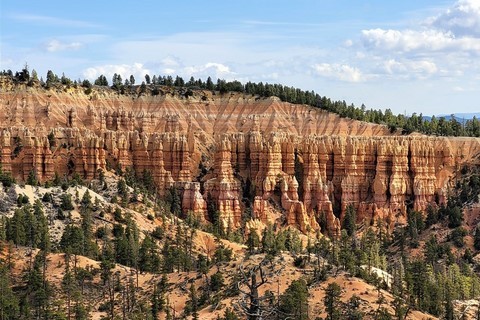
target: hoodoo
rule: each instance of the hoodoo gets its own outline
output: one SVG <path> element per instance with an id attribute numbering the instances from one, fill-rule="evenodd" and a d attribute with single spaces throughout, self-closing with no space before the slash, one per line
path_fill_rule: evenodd
<path id="1" fill-rule="evenodd" d="M 388 226 L 405 221 L 407 209 L 425 210 L 429 204 L 442 205 L 445 201 L 455 173 L 464 163 L 469 163 L 480 150 L 479 139 L 435 137 L 419 135 L 404 136 L 392 134 L 385 126 L 354 121 L 307 106 L 282 102 L 275 98 L 261 98 L 239 93 L 220 94 L 214 91 L 198 90 L 187 97 L 168 87 L 161 95 L 120 95 L 111 90 L 96 87 L 88 95 L 81 89 L 49 90 L 36 87 L 16 86 L 4 77 L 0 97 L 0 160 L 3 170 L 11 172 L 16 179 L 25 180 L 33 172 L 39 181 L 44 182 L 59 176 L 78 174 L 83 180 L 96 178 L 100 169 L 133 169 L 136 173 L 151 172 L 159 196 L 164 196 L 172 186 L 180 193 L 183 213 L 191 212 L 203 220 L 208 219 L 207 200 L 213 201 L 223 227 L 238 228 L 246 206 L 252 205 L 253 217 L 266 224 L 270 221 L 266 210 L 272 209 L 283 213 L 285 224 L 295 226 L 303 232 L 319 230 L 321 224 L 330 235 L 338 235 L 345 210 L 350 204 L 356 208 L 357 220 L 370 225 L 380 218 Z"/>

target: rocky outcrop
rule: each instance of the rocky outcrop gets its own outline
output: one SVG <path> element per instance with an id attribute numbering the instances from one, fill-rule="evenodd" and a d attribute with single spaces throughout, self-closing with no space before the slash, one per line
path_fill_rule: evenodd
<path id="1" fill-rule="evenodd" d="M 213 173 L 214 177 L 205 182 L 206 198 L 212 198 L 215 202 L 214 206 L 219 213 L 220 224 L 225 228 L 238 228 L 240 225 L 242 213 L 242 208 L 240 204 L 241 194 L 240 182 L 234 177 L 232 163 L 232 144 L 230 140 L 230 137 L 225 135 L 221 137 L 217 144 L 217 150 L 215 154 L 214 172 Z"/>
<path id="2" fill-rule="evenodd" d="M 183 190 L 182 203 L 182 211 L 187 214 L 190 212 L 199 218 L 200 222 L 205 222 L 209 220 L 207 209 L 207 204 L 200 191 L 200 187 L 201 187 L 199 182 L 183 182 L 185 183 L 180 183 L 179 188 Z"/>
<path id="3" fill-rule="evenodd" d="M 164 197 L 172 186 L 177 189 L 182 198 L 181 206 L 184 213 L 193 212 L 202 220 L 209 220 L 208 208 L 218 211 L 219 221 L 224 228 L 239 228 L 246 209 L 251 213 L 257 227 L 270 221 L 268 211 L 280 212 L 285 224 L 298 227 L 302 232 L 319 230 L 337 236 L 345 210 L 350 204 L 357 209 L 358 222 L 370 225 L 381 219 L 384 224 L 392 226 L 397 222 L 403 222 L 408 209 L 423 210 L 429 205 L 443 204 L 454 173 L 463 163 L 475 161 L 480 151 L 479 139 L 417 136 L 391 136 L 386 127 L 353 121 L 304 106 L 293 106 L 275 99 L 259 99 L 237 94 L 213 96 L 211 92 L 199 91 L 189 98 L 168 94 L 151 97 L 141 96 L 124 96 L 95 88 L 89 97 L 81 91 L 63 92 L 35 90 L 10 90 L 0 91 L 0 162 L 2 170 L 11 171 L 15 178 L 25 181 L 32 171 L 42 183 L 55 177 L 78 174 L 82 179 L 95 179 L 99 170 L 132 168 L 138 174 L 149 173 L 155 183 L 157 193 Z"/>

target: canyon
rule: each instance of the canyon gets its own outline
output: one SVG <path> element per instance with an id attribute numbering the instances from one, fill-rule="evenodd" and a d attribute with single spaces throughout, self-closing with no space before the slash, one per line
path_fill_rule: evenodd
<path id="1" fill-rule="evenodd" d="M 100 170 L 133 168 L 137 173 L 148 172 L 152 175 L 158 195 L 164 197 L 173 186 L 180 193 L 183 215 L 191 212 L 202 220 L 208 220 L 207 201 L 213 201 L 223 227 L 239 228 L 247 210 L 251 211 L 251 220 L 246 224 L 252 228 L 274 222 L 270 212 L 281 213 L 284 224 L 295 227 L 305 233 L 318 231 L 339 236 L 341 221 L 349 205 L 357 210 L 357 222 L 369 225 L 380 223 L 391 228 L 398 223 L 404 223 L 408 209 L 423 211 L 430 205 L 437 206 L 445 203 L 459 171 L 464 166 L 478 163 L 480 152 L 480 140 L 476 138 L 435 137 L 415 134 L 402 135 L 384 126 L 351 120 L 309 106 L 286 103 L 275 97 L 264 98 L 238 93 L 222 93 L 206 90 L 197 90 L 185 95 L 185 90 L 162 87 L 158 95 L 133 93 L 120 94 L 110 89 L 95 86 L 88 94 L 83 88 L 54 88 L 47 90 L 36 86 L 18 85 L 6 79 L 0 79 L 0 162 L 2 170 L 10 172 L 17 181 L 25 181 L 33 173 L 39 181 L 44 182 L 60 177 L 77 175 L 86 180 L 98 178 Z"/>

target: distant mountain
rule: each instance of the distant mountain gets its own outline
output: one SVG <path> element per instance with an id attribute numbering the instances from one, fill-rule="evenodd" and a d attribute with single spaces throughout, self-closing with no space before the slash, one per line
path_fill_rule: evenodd
<path id="1" fill-rule="evenodd" d="M 477 113 L 455 113 L 454 115 L 457 120 L 467 120 L 472 119 L 475 115 L 476 119 L 480 117 L 480 112 L 475 112 Z M 450 118 L 451 116 L 451 114 L 445 114 L 441 115 L 438 115 L 438 117 L 444 116 L 446 118 Z"/>
<path id="2" fill-rule="evenodd" d="M 475 112 L 477 113 L 456 113 L 454 114 L 454 118 L 459 122 L 472 119 L 475 115 L 476 118 L 480 118 L 480 112 Z M 450 120 L 452 115 L 453 114 L 442 114 L 438 115 L 435 115 L 436 118 L 445 117 L 445 119 Z M 423 116 L 423 119 L 429 121 L 431 120 L 432 116 Z"/>

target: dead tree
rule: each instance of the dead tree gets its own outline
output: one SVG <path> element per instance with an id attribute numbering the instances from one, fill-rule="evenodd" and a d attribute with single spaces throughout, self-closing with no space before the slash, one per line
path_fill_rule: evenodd
<path id="1" fill-rule="evenodd" d="M 246 314 L 249 320 L 261 320 L 271 315 L 277 311 L 274 305 L 265 303 L 266 300 L 272 298 L 269 296 L 259 296 L 259 288 L 263 285 L 268 282 L 264 269 L 267 262 L 265 259 L 258 264 L 245 269 L 243 262 L 240 266 L 240 280 L 237 284 L 237 287 L 240 292 L 240 296 L 236 305 L 237 309 Z"/>

